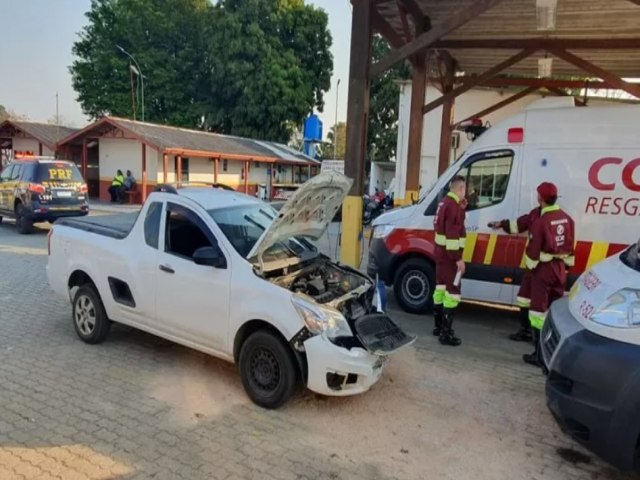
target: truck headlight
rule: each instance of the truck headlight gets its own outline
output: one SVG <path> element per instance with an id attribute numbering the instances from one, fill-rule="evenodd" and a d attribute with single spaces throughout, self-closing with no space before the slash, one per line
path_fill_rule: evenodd
<path id="1" fill-rule="evenodd" d="M 640 290 L 630 289 L 622 289 L 612 295 L 591 315 L 590 319 L 595 322 L 609 327 L 622 328 L 640 327 Z"/>
<path id="2" fill-rule="evenodd" d="M 320 305 L 312 301 L 306 299 L 300 295 L 294 295 L 291 301 L 311 333 L 316 334 L 326 333 L 329 338 L 335 338 L 341 336 L 352 336 L 353 334 L 349 325 L 346 319 L 338 310 Z"/>
<path id="3" fill-rule="evenodd" d="M 395 228 L 393 225 L 379 225 L 374 227 L 372 235 L 372 238 L 384 238 L 390 234 Z"/>

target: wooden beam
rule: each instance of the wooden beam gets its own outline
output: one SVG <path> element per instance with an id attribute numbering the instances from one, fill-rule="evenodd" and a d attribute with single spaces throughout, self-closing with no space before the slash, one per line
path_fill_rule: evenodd
<path id="1" fill-rule="evenodd" d="M 405 10 L 409 12 L 415 21 L 416 25 L 420 22 L 422 22 L 426 15 L 415 0 L 397 0 L 400 5 L 401 3 Z"/>
<path id="2" fill-rule="evenodd" d="M 451 150 L 453 112 L 455 97 L 452 97 L 444 102 L 442 112 L 439 150 L 438 169 L 438 176 L 442 175 L 449 166 L 450 162 Z M 444 52 L 442 56 L 442 63 L 444 70 L 442 73 L 442 81 L 443 95 L 446 95 L 453 90 L 455 69 L 455 62 L 448 52 Z"/>
<path id="3" fill-rule="evenodd" d="M 487 115 L 523 98 L 535 92 L 540 88 L 536 87 L 527 87 L 519 92 L 489 107 L 482 110 L 477 113 L 466 118 L 456 123 L 455 127 L 459 126 L 462 122 L 470 120 L 474 118 L 481 118 Z"/>
<path id="4" fill-rule="evenodd" d="M 607 89 L 616 88 L 611 85 L 600 81 L 570 80 L 539 78 L 517 78 L 494 78 L 482 83 L 482 86 L 497 88 L 519 86 L 523 87 L 532 86 L 536 86 L 539 88 L 545 88 L 549 86 L 559 88 L 568 88 L 572 89 L 589 87 L 587 88 L 596 90 L 601 89 Z M 464 77 L 457 77 L 456 81 L 463 83 L 474 81 L 478 76 L 468 76 Z M 640 83 L 633 83 L 627 82 L 633 85 L 640 86 Z"/>
<path id="5" fill-rule="evenodd" d="M 383 72 L 411 56 L 425 49 L 438 40 L 467 23 L 502 1 L 503 0 L 477 0 L 470 6 L 466 6 L 455 14 L 450 16 L 445 22 L 440 25 L 434 26 L 427 32 L 419 36 L 411 42 L 401 47 L 394 50 L 371 67 L 371 74 L 376 75 Z"/>
<path id="6" fill-rule="evenodd" d="M 416 58 L 412 66 L 412 87 L 410 103 L 408 142 L 405 177 L 405 192 L 404 203 L 409 204 L 412 200 L 412 194 L 417 198 L 419 194 L 420 172 L 424 117 L 422 113 L 422 107 L 424 103 L 427 77 L 426 59 L 423 55 L 422 58 Z"/>
<path id="7" fill-rule="evenodd" d="M 220 158 L 218 157 L 216 157 L 212 160 L 214 160 L 214 183 L 218 183 L 219 167 L 219 162 Z"/>
<path id="8" fill-rule="evenodd" d="M 394 48 L 398 48 L 406 44 L 405 42 L 399 34 L 395 30 L 377 10 L 374 7 L 371 12 L 371 24 L 374 30 L 380 34 Z"/>
<path id="9" fill-rule="evenodd" d="M 405 39 L 405 43 L 409 43 L 413 40 L 414 36 L 411 31 L 408 20 L 406 10 L 404 6 L 401 1 L 402 0 L 397 0 L 398 11 L 402 24 L 404 32 Z"/>
<path id="10" fill-rule="evenodd" d="M 168 181 L 168 157 L 167 153 L 163 153 L 163 182 L 165 185 Z"/>
<path id="11" fill-rule="evenodd" d="M 564 39 L 550 38 L 530 38 L 526 39 L 463 39 L 439 40 L 432 45 L 432 48 L 453 49 L 516 49 L 535 48 L 539 50 L 545 50 L 549 48 L 556 48 L 586 50 L 597 49 L 603 50 L 636 49 L 640 48 L 640 38 L 625 38 L 607 39 L 585 38 L 568 38 Z"/>
<path id="12" fill-rule="evenodd" d="M 250 164 L 249 160 L 245 160 L 244 171 L 244 193 L 247 194 L 249 193 L 248 190 L 249 176 Z"/>
<path id="13" fill-rule="evenodd" d="M 634 85 L 625 81 L 616 75 L 601 68 L 565 50 L 557 48 L 549 48 L 548 52 L 561 59 L 601 79 L 615 88 L 622 90 L 640 99 L 640 86 Z"/>
<path id="14" fill-rule="evenodd" d="M 456 97 L 489 80 L 505 69 L 532 55 L 536 51 L 533 49 L 525 49 L 513 56 L 488 70 L 482 74 L 454 89 L 445 93 L 437 99 L 431 102 L 423 107 L 423 115 L 434 109 L 439 107 L 449 100 L 456 98 Z"/>
<path id="15" fill-rule="evenodd" d="M 85 137 L 82 141 L 81 165 L 82 174 L 85 181 L 86 182 L 87 181 L 88 171 L 88 155 L 87 138 Z"/>
<path id="16" fill-rule="evenodd" d="M 176 158 L 176 164 L 175 162 L 176 170 L 177 170 L 175 173 L 177 186 L 182 186 L 182 157 L 183 156 L 179 155 Z"/>

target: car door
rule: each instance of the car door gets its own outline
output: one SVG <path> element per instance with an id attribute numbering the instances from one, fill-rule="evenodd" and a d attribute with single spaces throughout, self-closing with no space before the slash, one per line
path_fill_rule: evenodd
<path id="1" fill-rule="evenodd" d="M 488 225 L 490 221 L 515 218 L 519 199 L 517 186 L 519 177 L 516 165 L 516 150 L 496 148 L 491 150 L 472 154 L 464 161 L 456 174 L 465 177 L 467 184 L 467 203 L 465 224 L 467 232 L 464 254 L 467 270 L 463 283 L 464 298 L 505 303 L 511 303 L 516 272 L 521 260 L 518 251 L 523 239 L 490 229 Z M 438 202 L 449 189 L 445 187 L 436 200 L 429 208 L 435 212 Z"/>
<path id="2" fill-rule="evenodd" d="M 5 213 L 9 213 L 9 187 L 14 164 L 11 164 L 4 169 L 0 174 L 0 211 Z"/>
<path id="3" fill-rule="evenodd" d="M 226 352 L 229 314 L 229 298 L 231 275 L 231 264 L 229 254 L 219 243 L 207 223 L 214 221 L 188 208 L 168 201 L 163 221 L 162 247 L 158 254 L 156 309 L 157 327 L 179 338 L 219 352 Z M 196 264 L 193 259 L 193 253 L 200 247 L 214 247 L 226 258 L 226 268 L 218 268 Z"/>

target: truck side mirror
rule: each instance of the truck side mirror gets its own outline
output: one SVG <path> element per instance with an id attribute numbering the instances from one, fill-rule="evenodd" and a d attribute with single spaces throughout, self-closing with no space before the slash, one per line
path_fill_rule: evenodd
<path id="1" fill-rule="evenodd" d="M 199 248 L 194 252 L 193 256 L 193 260 L 197 265 L 210 266 L 216 268 L 224 269 L 228 267 L 224 256 L 221 251 L 216 247 L 208 246 Z"/>

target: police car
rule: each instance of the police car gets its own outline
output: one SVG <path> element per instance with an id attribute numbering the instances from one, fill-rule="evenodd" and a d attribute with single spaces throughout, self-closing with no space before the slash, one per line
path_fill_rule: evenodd
<path id="1" fill-rule="evenodd" d="M 615 466 L 624 470 L 640 467 L 640 241 L 619 254 L 609 257 L 581 275 L 570 291 L 569 296 L 553 303 L 541 335 L 541 345 L 544 361 L 549 372 L 546 385 L 547 402 L 550 410 L 564 431 Z"/>
<path id="2" fill-rule="evenodd" d="M 25 234 L 31 233 L 34 223 L 47 221 L 52 222 L 61 217 L 83 216 L 89 214 L 88 195 L 88 188 L 78 168 L 73 162 L 29 155 L 16 155 L 15 160 L 7 165 L 0 173 L 0 223 L 3 217 L 14 218 L 19 232 Z"/>

